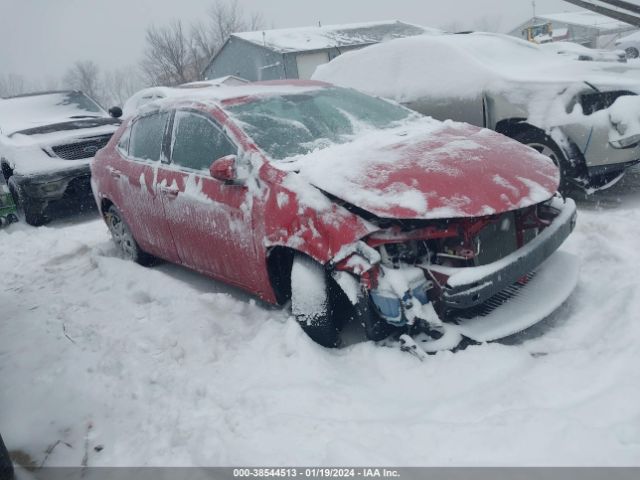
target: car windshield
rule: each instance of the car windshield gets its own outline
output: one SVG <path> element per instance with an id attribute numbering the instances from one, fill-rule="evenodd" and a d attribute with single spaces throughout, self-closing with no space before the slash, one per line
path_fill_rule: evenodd
<path id="1" fill-rule="evenodd" d="M 380 129 L 389 128 L 401 121 L 415 114 L 409 110 L 395 104 L 348 89 L 334 87 L 257 99 L 250 102 L 227 107 L 231 114 L 239 120 L 246 133 L 251 136 L 255 143 L 273 159 L 278 160 L 307 153 L 333 144 L 346 142 L 358 131 L 371 128 Z"/>
<path id="2" fill-rule="evenodd" d="M 81 92 L 75 91 L 65 91 L 42 94 L 19 96 L 0 100 L 0 129 L 2 133 L 7 134 L 51 124 L 86 118 L 108 117 L 105 111 L 93 100 Z"/>

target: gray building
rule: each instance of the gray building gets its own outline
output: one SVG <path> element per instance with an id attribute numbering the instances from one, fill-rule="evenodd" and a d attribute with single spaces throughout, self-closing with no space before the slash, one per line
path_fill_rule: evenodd
<path id="1" fill-rule="evenodd" d="M 317 66 L 326 63 L 337 56 L 349 50 L 360 48 L 389 39 L 411 36 L 434 32 L 435 30 L 398 21 L 364 23 L 281 29 L 236 33 L 232 34 L 222 48 L 212 59 L 203 73 L 206 80 L 231 75 L 245 78 L 251 81 L 285 79 L 309 79 Z"/>
<path id="2" fill-rule="evenodd" d="M 531 19 L 521 24 L 507 34 L 526 39 L 526 27 L 548 23 L 552 23 L 552 31 L 553 41 L 568 41 L 576 43 L 592 48 L 608 48 L 613 47 L 615 40 L 637 28 L 623 22 L 590 11 L 582 10 L 583 11 L 566 12 L 553 14 L 537 15 Z"/>

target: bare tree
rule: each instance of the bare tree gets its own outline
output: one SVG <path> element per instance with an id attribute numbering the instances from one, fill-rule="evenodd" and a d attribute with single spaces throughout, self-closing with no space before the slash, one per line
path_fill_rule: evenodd
<path id="1" fill-rule="evenodd" d="M 102 101 L 102 86 L 100 80 L 100 71 L 98 66 L 91 60 L 85 60 L 83 61 L 76 61 L 72 67 L 68 69 L 63 78 L 63 84 L 68 88 L 82 91 L 98 101 Z"/>
<path id="2" fill-rule="evenodd" d="M 12 74 L 0 75 L 0 97 L 5 97 L 22 94 L 28 92 L 30 89 L 28 84 L 24 77 L 20 75 Z"/>
<path id="3" fill-rule="evenodd" d="M 144 74 L 148 82 L 153 85 L 175 85 L 193 80 L 190 40 L 183 30 L 182 22 L 177 20 L 164 27 L 150 26 L 146 32 L 146 38 L 147 46 L 141 66 Z"/>
<path id="4" fill-rule="evenodd" d="M 184 28 L 182 22 L 178 20 L 162 27 L 153 26 L 147 29 L 146 36 L 147 45 L 141 67 L 145 80 L 152 85 L 173 85 L 198 80 L 204 68 L 214 54 L 218 52 L 231 33 L 260 28 L 263 23 L 262 16 L 258 14 L 246 16 L 236 0 L 217 0 L 209 9 L 206 20 L 193 24 L 188 32 Z"/>
<path id="5" fill-rule="evenodd" d="M 500 16 L 484 16 L 476 20 L 473 25 L 473 28 L 478 31 L 491 32 L 499 32 L 501 26 L 502 20 Z"/>
<path id="6" fill-rule="evenodd" d="M 134 68 L 122 68 L 103 73 L 103 85 L 102 102 L 103 106 L 108 107 L 117 105 L 122 106 L 127 99 L 137 91 L 143 87 L 144 83 L 140 76 L 136 74 Z"/>

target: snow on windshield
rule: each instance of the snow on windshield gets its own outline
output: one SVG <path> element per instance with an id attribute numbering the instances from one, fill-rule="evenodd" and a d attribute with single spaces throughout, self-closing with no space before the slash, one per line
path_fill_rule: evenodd
<path id="1" fill-rule="evenodd" d="M 387 101 L 375 98 L 350 90 L 339 88 L 330 88 L 301 93 L 295 93 L 258 99 L 250 102 L 227 108 L 258 146 L 272 158 L 278 160 L 300 155 L 338 143 L 343 143 L 360 131 L 371 128 L 379 129 L 388 128 L 407 118 L 416 115 L 410 111 Z"/>
<path id="2" fill-rule="evenodd" d="M 0 100 L 0 133 L 7 135 L 19 131 L 42 126 L 81 118 L 102 117 L 107 116 L 103 109 L 91 99 L 82 93 L 75 91 L 68 91 L 15 97 Z"/>

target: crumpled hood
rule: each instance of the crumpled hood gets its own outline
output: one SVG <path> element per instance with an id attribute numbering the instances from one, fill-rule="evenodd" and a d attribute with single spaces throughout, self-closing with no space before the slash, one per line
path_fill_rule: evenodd
<path id="1" fill-rule="evenodd" d="M 294 170 L 311 184 L 332 195 L 383 218 L 426 219 L 474 217 L 493 214 L 525 207 L 547 200 L 556 192 L 559 181 L 559 172 L 550 159 L 515 141 L 489 130 L 451 121 L 440 122 L 424 117 L 400 128 L 381 131 L 371 131 L 358 136 L 353 142 L 333 146 L 290 159 L 279 167 L 288 170 Z"/>

